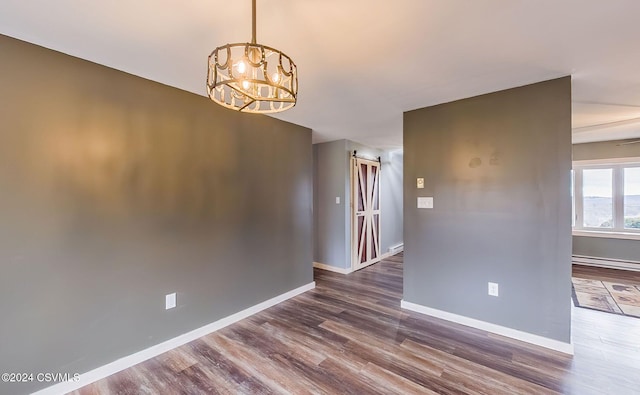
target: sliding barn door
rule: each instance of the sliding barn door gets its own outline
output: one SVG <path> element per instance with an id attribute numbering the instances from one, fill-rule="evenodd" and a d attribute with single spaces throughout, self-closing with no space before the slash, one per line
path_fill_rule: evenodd
<path id="1" fill-rule="evenodd" d="M 380 201 L 379 196 L 380 162 L 356 158 L 352 158 L 352 198 L 351 202 L 352 210 L 352 269 L 356 270 L 374 263 L 380 260 Z"/>

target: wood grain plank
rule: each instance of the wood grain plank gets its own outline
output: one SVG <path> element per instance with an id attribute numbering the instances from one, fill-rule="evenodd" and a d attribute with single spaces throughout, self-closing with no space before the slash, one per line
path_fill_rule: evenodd
<path id="1" fill-rule="evenodd" d="M 640 388 L 640 319 L 576 308 L 572 310 L 574 356 L 572 357 L 515 340 L 401 309 L 403 278 L 403 254 L 398 254 L 379 263 L 347 275 L 314 269 L 316 288 L 221 330 L 75 391 L 77 395 L 117 394 L 323 394 L 536 394 L 633 394 Z M 574 275 L 612 281 L 633 280 L 637 275 L 574 266 Z"/>
<path id="2" fill-rule="evenodd" d="M 438 393 L 430 390 L 411 381 L 399 375 L 395 374 L 372 363 L 368 363 L 361 371 L 360 374 L 368 380 L 375 384 L 375 386 L 383 389 L 383 393 L 393 394 L 395 393 L 400 394 L 430 395 L 429 394 L 437 395 Z"/>

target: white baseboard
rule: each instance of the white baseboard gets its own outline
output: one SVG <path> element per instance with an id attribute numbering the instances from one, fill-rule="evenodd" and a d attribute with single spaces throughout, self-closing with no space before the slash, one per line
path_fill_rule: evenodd
<path id="1" fill-rule="evenodd" d="M 392 255 L 388 252 L 387 253 L 381 254 L 378 259 L 370 261 L 370 262 L 355 270 L 352 269 L 351 272 L 353 272 L 357 270 L 361 270 L 377 263 Z"/>
<path id="2" fill-rule="evenodd" d="M 317 262 L 313 262 L 313 266 L 316 268 L 320 269 L 339 273 L 344 274 L 348 274 L 352 272 L 351 268 L 342 268 Z"/>
<path id="3" fill-rule="evenodd" d="M 388 252 L 390 255 L 394 255 L 404 250 L 404 244 L 402 243 L 397 244 L 397 245 L 389 247 Z"/>
<path id="4" fill-rule="evenodd" d="M 171 339 L 92 370 L 80 375 L 77 381 L 62 382 L 33 393 L 32 395 L 52 395 L 65 394 L 80 388 L 140 363 L 192 341 L 216 331 L 284 301 L 305 292 L 315 288 L 315 281 L 265 301 L 241 311 L 199 328 Z"/>
<path id="5" fill-rule="evenodd" d="M 355 271 L 351 268 L 342 268 L 322 263 L 318 262 L 313 262 L 313 266 L 316 268 L 343 274 L 349 274 Z M 390 247 L 388 252 L 381 254 L 379 259 L 374 261 L 363 267 L 358 269 L 359 270 L 379 262 L 389 257 L 398 253 L 399 252 L 403 251 L 403 244 L 397 245 L 399 246 Z M 392 251 L 394 248 L 398 249 Z"/>
<path id="6" fill-rule="evenodd" d="M 636 271 L 640 271 L 640 262 L 633 261 L 629 261 L 614 259 L 598 257 L 585 256 L 577 255 L 572 255 L 572 262 L 575 264 L 615 269 Z"/>
<path id="7" fill-rule="evenodd" d="M 402 300 L 401 305 L 402 308 L 445 320 L 486 331 L 525 342 L 557 351 L 565 354 L 574 355 L 574 349 L 572 344 L 559 341 L 498 325 L 455 314 L 439 310 Z"/>

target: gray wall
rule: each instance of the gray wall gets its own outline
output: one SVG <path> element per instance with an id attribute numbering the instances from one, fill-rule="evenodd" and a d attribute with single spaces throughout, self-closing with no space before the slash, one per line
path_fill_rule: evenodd
<path id="1" fill-rule="evenodd" d="M 0 372 L 39 372 L 82 373 L 217 320 L 312 281 L 312 151 L 311 130 L 267 117 L 235 113 L 217 106 L 208 99 L 0 35 L 0 121 L 0 265 L 2 272 L 0 279 Z M 35 383 L 20 385 L 0 384 L 0 394 L 23 394 L 48 385 Z M 164 296 L 171 292 L 178 292 L 178 308 L 164 311 Z"/>
<path id="2" fill-rule="evenodd" d="M 360 156 L 373 159 L 382 157 L 382 167 L 380 184 L 381 214 L 381 253 L 386 253 L 390 247 L 402 243 L 402 155 L 372 148 L 349 140 L 340 140 L 331 142 L 315 144 L 313 148 L 314 152 L 314 261 L 336 267 L 347 269 L 351 268 L 351 224 L 349 200 L 350 196 L 350 162 L 354 149 Z M 341 196 L 341 202 L 338 206 L 334 200 L 336 196 Z"/>
<path id="3" fill-rule="evenodd" d="M 573 236 L 573 254 L 576 255 L 615 259 L 640 262 L 640 240 L 635 240 L 604 238 L 580 236 Z M 578 144 L 573 145 L 573 161 L 624 158 L 640 158 L 640 143 L 619 145 L 621 143 L 637 140 L 629 140 L 609 141 L 601 142 Z"/>
<path id="4" fill-rule="evenodd" d="M 381 212 L 381 251 L 384 253 L 388 251 L 390 247 L 403 243 L 403 155 L 402 151 L 389 151 L 382 154 L 382 166 L 380 186 L 381 190 L 381 204 L 383 208 Z"/>
<path id="5" fill-rule="evenodd" d="M 605 258 L 636 262 L 640 262 L 640 241 L 623 239 L 607 238 L 584 236 L 573 236 L 573 254 L 578 255 L 592 257 Z M 640 263 L 638 264 L 640 268 Z"/>
<path id="6" fill-rule="evenodd" d="M 410 302 L 564 342 L 570 342 L 570 303 L 571 207 L 569 189 L 571 161 L 571 79 L 567 77 L 404 113 L 404 232 L 405 238 L 404 299 Z M 417 196 L 434 196 L 434 209 L 416 209 Z M 487 285 L 489 281 L 500 283 L 500 297 L 487 296 Z M 416 189 L 416 177 L 425 177 L 425 189 Z"/>
<path id="7" fill-rule="evenodd" d="M 314 261 L 341 268 L 350 268 L 348 238 L 348 230 L 345 226 L 349 204 L 349 194 L 345 187 L 345 179 L 349 178 L 348 167 L 344 165 L 347 156 L 346 139 L 330 142 L 317 144 L 313 144 L 314 166 L 313 164 L 314 178 Z M 340 204 L 335 203 L 335 197 L 340 197 Z"/>

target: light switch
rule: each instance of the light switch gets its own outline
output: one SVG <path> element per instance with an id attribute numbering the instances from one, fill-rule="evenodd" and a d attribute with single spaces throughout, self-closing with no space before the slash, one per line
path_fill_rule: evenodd
<path id="1" fill-rule="evenodd" d="M 419 189 L 423 189 L 424 187 L 424 178 L 417 178 L 417 188 Z"/>
<path id="2" fill-rule="evenodd" d="M 340 197 L 336 197 L 335 199 L 335 203 L 338 204 L 340 204 Z"/>
<path id="3" fill-rule="evenodd" d="M 429 209 L 433 208 L 433 197 L 418 197 L 417 200 L 417 207 L 420 208 L 425 209 Z"/>

